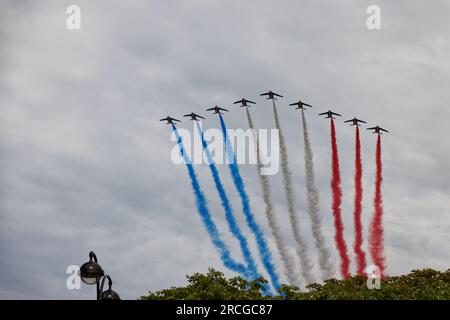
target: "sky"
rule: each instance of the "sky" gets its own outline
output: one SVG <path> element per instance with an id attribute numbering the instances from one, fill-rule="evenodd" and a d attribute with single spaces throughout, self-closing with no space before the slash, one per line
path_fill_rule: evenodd
<path id="1" fill-rule="evenodd" d="M 206 116 L 205 109 L 217 104 L 231 110 L 224 118 L 230 128 L 248 128 L 244 110 L 230 103 L 243 97 L 258 102 L 251 110 L 257 128 L 274 128 L 274 121 L 270 103 L 258 95 L 271 89 L 285 96 L 277 104 L 286 139 L 300 223 L 315 267 L 315 277 L 320 277 L 307 211 L 304 178 L 303 145 L 299 113 L 287 105 L 300 99 L 314 105 L 307 113 L 326 239 L 337 269 L 339 261 L 333 241 L 330 182 L 330 152 L 329 123 L 316 115 L 331 108 L 347 119 L 355 116 L 391 131 L 383 137 L 385 251 L 388 275 L 399 275 L 418 268 L 448 269 L 450 260 L 450 149 L 448 145 L 450 84 L 449 2 L 444 0 L 381 1 L 292 1 L 102 1 L 20 1 L 0 0 L 0 271 L 0 299 L 93 299 L 96 290 L 83 284 L 80 290 L 67 290 L 67 266 L 85 263 L 91 250 L 97 254 L 99 262 L 113 280 L 113 287 L 124 299 L 135 299 L 149 292 L 186 283 L 185 276 L 214 267 L 229 276 L 237 275 L 224 268 L 197 214 L 185 167 L 173 164 L 170 155 L 175 145 L 169 128 L 157 120 L 168 115 L 179 117 L 193 111 Z M 339 118 L 336 123 L 341 165 L 345 235 L 354 273 L 353 234 L 353 183 L 354 131 Z M 255 216 L 267 239 L 283 283 L 287 280 L 266 219 L 255 165 L 240 165 Z M 365 240 L 373 209 L 375 136 L 365 132 L 361 136 L 364 180 L 363 219 Z M 242 259 L 237 242 L 230 236 L 207 165 L 197 165 L 196 169 L 215 221 L 237 259 Z M 283 236 L 294 253 L 280 171 L 270 179 Z M 244 221 L 227 167 L 218 167 L 240 223 L 257 258 L 255 241 Z M 381 8 L 381 31 L 366 28 L 367 6 L 374 4 Z M 81 8 L 81 30 L 68 30 L 66 7 L 74 4 Z M 203 123 L 204 128 L 219 128 L 218 118 L 208 115 Z M 184 120 L 179 126 L 193 131 L 192 123 Z"/>

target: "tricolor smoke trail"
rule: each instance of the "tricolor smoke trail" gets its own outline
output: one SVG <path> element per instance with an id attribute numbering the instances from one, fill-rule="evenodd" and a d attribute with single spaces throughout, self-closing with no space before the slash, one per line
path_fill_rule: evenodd
<path id="1" fill-rule="evenodd" d="M 358 126 L 356 126 L 355 137 L 355 168 L 354 185 L 355 189 L 354 208 L 354 222 L 355 234 L 354 251 L 356 256 L 357 268 L 357 275 L 364 275 L 366 267 L 366 260 L 365 253 L 362 248 L 363 240 L 363 235 L 361 218 L 362 212 L 362 199 L 363 195 L 362 178 L 362 169 L 361 150 L 360 135 Z"/>
<path id="2" fill-rule="evenodd" d="M 221 114 L 219 114 L 222 131 L 225 145 L 226 153 L 232 178 L 241 200 L 244 215 L 247 223 L 250 229 L 255 236 L 258 249 L 262 262 L 271 280 L 273 286 L 277 291 L 280 287 L 279 278 L 272 260 L 272 256 L 263 233 L 256 221 L 250 207 L 249 199 L 245 189 L 245 185 L 240 174 L 239 168 L 237 164 L 233 148 L 229 139 L 225 123 Z"/>
<path id="3" fill-rule="evenodd" d="M 341 266 L 341 275 L 345 278 L 350 277 L 349 266 L 349 260 L 346 243 L 344 237 L 344 228 L 342 220 L 341 208 L 342 196 L 340 173 L 338 152 L 335 127 L 333 119 L 331 119 L 331 134 L 332 156 L 332 177 L 331 181 L 332 197 L 332 209 L 334 218 L 335 234 L 335 239 L 336 245 L 341 261 L 340 268 Z"/>
<path id="4" fill-rule="evenodd" d="M 322 230 L 322 218 L 320 214 L 319 201 L 319 193 L 315 184 L 315 178 L 312 147 L 311 147 L 306 119 L 303 108 L 302 111 L 302 123 L 304 143 L 304 157 L 305 159 L 306 183 L 308 206 L 308 211 L 311 221 L 312 232 L 315 240 L 315 244 L 318 250 L 318 255 L 319 263 L 322 273 L 322 281 L 333 277 L 335 270 L 332 262 L 330 258 L 330 252 L 326 245 Z"/>
<path id="5" fill-rule="evenodd" d="M 219 173 L 210 153 L 207 143 L 204 138 L 204 134 L 198 121 L 196 121 L 197 130 L 200 136 L 204 152 L 206 156 L 211 173 L 217 190 L 221 201 L 221 204 L 224 210 L 226 219 L 231 233 L 238 241 L 245 260 L 246 260 L 250 278 L 256 279 L 262 276 L 258 273 L 256 265 L 249 248 L 247 240 L 241 231 L 238 225 L 235 217 L 233 211 L 232 207 L 222 183 L 220 177 Z"/>
<path id="6" fill-rule="evenodd" d="M 182 140 L 176 128 L 173 124 L 172 126 L 173 131 L 176 137 L 178 146 L 188 171 L 196 201 L 198 212 L 212 242 L 219 253 L 222 261 L 225 266 L 231 270 L 242 274 L 245 278 L 247 274 L 247 270 L 245 266 L 231 258 L 230 252 L 228 248 L 221 238 L 217 228 L 213 220 L 208 208 L 206 199 L 201 189 L 193 166 L 188 156 L 185 151 Z"/>
<path id="7" fill-rule="evenodd" d="M 262 190 L 263 198 L 266 208 L 265 212 L 271 232 L 275 240 L 276 245 L 279 252 L 285 268 L 285 274 L 290 284 L 293 285 L 297 284 L 297 280 L 294 262 L 283 240 L 280 229 L 274 209 L 270 185 L 268 177 L 261 173 L 262 167 L 259 143 L 258 136 L 257 136 L 252 118 L 248 108 L 246 108 L 248 123 L 250 128 L 254 133 L 254 137 L 256 145 L 256 151 L 258 174 Z"/>
<path id="8" fill-rule="evenodd" d="M 375 212 L 371 223 L 370 230 L 369 242 L 370 246 L 370 251 L 374 264 L 380 268 L 382 278 L 386 277 L 385 271 L 386 267 L 385 263 L 384 250 L 384 243 L 383 234 L 384 234 L 382 222 L 383 211 L 382 202 L 382 195 L 381 191 L 382 179 L 382 167 L 381 144 L 381 136 L 382 135 L 378 134 L 376 150 L 376 174 L 375 185 L 374 206 Z"/>
<path id="9" fill-rule="evenodd" d="M 307 248 L 300 230 L 300 226 L 294 204 L 294 195 L 292 187 L 292 179 L 290 171 L 286 146 L 281 128 L 276 106 L 273 99 L 273 109 L 276 127 L 279 131 L 280 150 L 282 174 L 283 178 L 285 194 L 286 195 L 289 217 L 291 227 L 296 243 L 296 252 L 299 257 L 301 266 L 301 272 L 307 284 L 314 282 L 314 279 L 312 275 L 312 264 L 307 252 Z"/>

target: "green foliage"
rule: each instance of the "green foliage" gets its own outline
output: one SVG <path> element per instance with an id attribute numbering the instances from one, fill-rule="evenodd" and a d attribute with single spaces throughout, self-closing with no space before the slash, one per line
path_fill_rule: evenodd
<path id="1" fill-rule="evenodd" d="M 421 300 L 425 299 L 442 300 L 450 300 L 450 270 L 440 272 L 432 269 L 414 270 L 409 274 L 389 278 L 382 281 L 380 289 L 367 289 L 365 277 L 355 276 L 344 280 L 330 279 L 321 284 L 312 284 L 308 286 L 306 292 L 301 291 L 295 286 L 282 285 L 277 296 L 271 297 L 261 295 L 261 289 L 267 281 L 262 278 L 254 281 L 247 281 L 239 277 L 226 279 L 223 273 L 210 268 L 206 275 L 198 273 L 187 277 L 188 285 L 184 287 L 175 287 L 155 292 L 150 292 L 148 296 L 143 296 L 139 299 L 148 300 L 207 300 L 211 299 L 220 300 L 250 300 L 273 299 L 304 300 L 315 300 L 319 299 L 336 300 L 349 300 L 353 299 L 362 300 L 390 300 L 394 299 L 409 300 Z"/>
<path id="2" fill-rule="evenodd" d="M 196 273 L 190 276 L 186 276 L 188 284 L 186 287 L 174 287 L 153 293 L 152 292 L 147 296 L 140 297 L 141 299 L 148 300 L 169 300 L 173 299 L 182 300 L 208 300 L 212 299 L 219 300 L 235 300 L 237 299 L 246 300 L 265 299 L 260 292 L 263 286 L 263 284 L 268 282 L 262 278 L 254 281 L 246 281 L 240 277 L 236 277 L 228 279 L 225 278 L 223 273 L 210 268 L 207 275 Z"/>

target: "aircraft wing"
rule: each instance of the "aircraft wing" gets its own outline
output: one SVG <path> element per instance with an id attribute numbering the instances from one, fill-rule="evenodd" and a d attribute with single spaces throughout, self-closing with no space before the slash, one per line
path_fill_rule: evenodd
<path id="1" fill-rule="evenodd" d="M 389 132 L 389 131 L 382 128 L 378 128 L 381 130 L 385 132 Z"/>
<path id="2" fill-rule="evenodd" d="M 366 123 L 368 122 L 361 120 L 357 120 L 362 123 Z"/>
<path id="3" fill-rule="evenodd" d="M 247 101 L 248 103 L 257 104 L 255 102 L 248 100 Z"/>
<path id="4" fill-rule="evenodd" d="M 305 103 L 301 103 L 304 105 L 310 107 L 312 107 L 312 105 Z"/>
<path id="5" fill-rule="evenodd" d="M 182 116 L 184 117 L 189 117 L 193 114 L 186 114 L 184 115 Z"/>
<path id="6" fill-rule="evenodd" d="M 375 130 L 378 128 L 376 127 L 370 127 L 372 128 L 367 128 L 367 130 Z"/>
<path id="7" fill-rule="evenodd" d="M 229 110 L 219 107 L 218 108 L 219 110 L 226 111 L 228 112 Z"/>
<path id="8" fill-rule="evenodd" d="M 330 112 L 334 115 L 340 116 L 342 115 L 334 112 Z"/>
<path id="9" fill-rule="evenodd" d="M 205 118 L 199 115 L 197 115 L 198 118 L 205 119 Z"/>
<path id="10" fill-rule="evenodd" d="M 273 93 L 274 96 L 283 97 L 282 95 L 275 93 Z"/>
<path id="11" fill-rule="evenodd" d="M 297 102 L 289 104 L 289 106 L 301 105 L 300 104 L 299 102 Z"/>
<path id="12" fill-rule="evenodd" d="M 173 118 L 170 119 L 173 121 L 182 122 L 180 120 Z"/>
<path id="13" fill-rule="evenodd" d="M 265 96 L 270 94 L 270 92 L 268 92 L 260 94 L 260 96 Z"/>
<path id="14" fill-rule="evenodd" d="M 353 119 L 348 120 L 344 121 L 345 123 L 352 122 L 353 122 Z"/>
<path id="15" fill-rule="evenodd" d="M 160 119 L 159 121 L 167 121 L 169 119 L 166 118 L 162 118 L 164 119 Z"/>
<path id="16" fill-rule="evenodd" d="M 215 107 L 211 107 L 213 108 L 206 109 L 206 111 L 210 111 L 215 110 Z"/>
<path id="17" fill-rule="evenodd" d="M 233 102 L 233 104 L 243 103 L 243 100 L 241 100 Z"/>
<path id="18" fill-rule="evenodd" d="M 328 115 L 328 112 L 322 112 L 324 113 L 319 113 L 319 115 Z"/>

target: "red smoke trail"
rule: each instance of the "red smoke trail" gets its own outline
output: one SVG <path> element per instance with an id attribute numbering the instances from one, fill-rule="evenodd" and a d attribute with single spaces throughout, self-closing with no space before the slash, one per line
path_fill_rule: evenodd
<path id="1" fill-rule="evenodd" d="M 386 277 L 385 276 L 385 269 L 384 246 L 382 218 L 383 214 L 382 199 L 381 189 L 382 179 L 382 169 L 381 146 L 381 137 L 379 133 L 378 136 L 376 150 L 376 175 L 375 184 L 374 207 L 375 210 L 373 219 L 371 223 L 370 230 L 370 251 L 374 264 L 380 268 L 382 278 Z"/>
<path id="2" fill-rule="evenodd" d="M 342 193 L 340 185 L 341 183 L 340 174 L 338 153 L 335 128 L 333 119 L 331 119 L 331 132 L 332 154 L 332 175 L 331 184 L 333 200 L 332 206 L 334 218 L 335 234 L 335 238 L 336 246 L 338 250 L 341 260 L 341 274 L 344 279 L 350 277 L 349 266 L 349 258 L 347 253 L 347 249 L 345 241 L 343 235 L 344 228 L 341 215 L 341 211 Z"/>
<path id="3" fill-rule="evenodd" d="M 362 208 L 362 198 L 363 194 L 362 179 L 362 172 L 361 149 L 359 130 L 360 127 L 356 126 L 355 147 L 355 171 L 354 184 L 355 188 L 354 211 L 354 218 L 355 238 L 354 249 L 356 257 L 357 267 L 357 275 L 365 275 L 366 261 L 365 253 L 362 249 L 363 238 L 362 231 L 362 224 L 361 220 Z"/>

